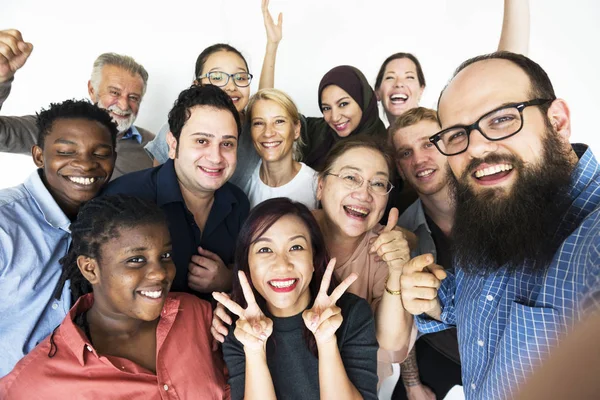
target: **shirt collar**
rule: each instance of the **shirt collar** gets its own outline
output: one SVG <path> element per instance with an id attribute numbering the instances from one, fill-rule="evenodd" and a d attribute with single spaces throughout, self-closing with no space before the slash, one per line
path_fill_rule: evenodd
<path id="1" fill-rule="evenodd" d="M 157 192 L 157 205 L 161 207 L 166 204 L 176 202 L 184 203 L 184 201 L 174 167 L 174 159 L 168 159 L 160 168 L 157 174 L 156 188 Z"/>
<path id="2" fill-rule="evenodd" d="M 24 183 L 24 186 L 29 193 L 39 209 L 42 213 L 46 222 L 53 227 L 64 231 L 70 233 L 70 226 L 71 222 L 54 199 L 44 184 L 41 177 L 42 170 L 38 169 L 31 174 Z"/>
<path id="3" fill-rule="evenodd" d="M 420 198 L 418 198 L 407 210 L 408 215 L 412 215 L 412 219 L 409 221 L 411 225 L 404 227 L 414 232 L 422 226 L 424 226 L 427 232 L 431 233 L 425 215 L 423 206 Z"/>
<path id="4" fill-rule="evenodd" d="M 571 198 L 575 199 L 588 187 L 591 181 L 599 178 L 600 174 L 600 169 L 597 161 L 591 149 L 586 144 L 572 144 L 573 149 L 579 158 L 579 160 L 571 176 L 572 186 L 570 192 Z"/>
<path id="5" fill-rule="evenodd" d="M 134 139 L 135 140 L 140 144 L 141 144 L 143 139 L 142 136 L 135 126 L 132 125 L 126 132 L 121 139 L 122 140 Z"/>
<path id="6" fill-rule="evenodd" d="M 63 340 L 77 359 L 81 366 L 85 366 L 85 353 L 90 353 L 99 358 L 98 354 L 84 333 L 74 322 L 76 316 L 88 311 L 92 306 L 94 302 L 94 297 L 93 293 L 89 293 L 80 297 L 70 311 L 59 328 Z M 159 350 L 175 320 L 176 316 L 179 311 L 180 299 L 169 294 L 165 302 L 161 315 L 161 320 L 157 329 L 157 351 Z M 167 329 L 162 328 L 163 325 L 167 325 Z"/>

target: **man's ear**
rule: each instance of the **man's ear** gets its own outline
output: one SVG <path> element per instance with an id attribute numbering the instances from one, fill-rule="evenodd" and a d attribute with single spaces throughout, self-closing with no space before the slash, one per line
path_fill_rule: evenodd
<path id="1" fill-rule="evenodd" d="M 96 103 L 96 99 L 95 101 L 96 95 L 94 89 L 92 85 L 91 80 L 89 80 L 88 83 L 88 92 L 89 96 L 93 103 Z"/>
<path id="2" fill-rule="evenodd" d="M 43 149 L 40 147 L 36 145 L 35 144 L 32 148 L 32 157 L 35 164 L 38 168 L 43 168 L 44 166 Z"/>
<path id="3" fill-rule="evenodd" d="M 554 129 L 558 134 L 562 141 L 566 144 L 570 146 L 571 127 L 570 118 L 570 110 L 566 102 L 562 99 L 555 99 L 552 103 L 548 110 L 547 114 L 548 118 Z"/>
<path id="4" fill-rule="evenodd" d="M 86 256 L 80 255 L 77 259 L 77 265 L 84 278 L 89 281 L 92 285 L 96 284 L 100 281 L 99 268 L 97 261 L 93 258 Z"/>
<path id="5" fill-rule="evenodd" d="M 169 131 L 166 136 L 166 140 L 168 145 L 169 150 L 168 153 L 169 158 L 174 159 L 176 158 L 177 154 L 177 148 L 178 142 L 177 140 L 172 133 L 172 132 Z"/>

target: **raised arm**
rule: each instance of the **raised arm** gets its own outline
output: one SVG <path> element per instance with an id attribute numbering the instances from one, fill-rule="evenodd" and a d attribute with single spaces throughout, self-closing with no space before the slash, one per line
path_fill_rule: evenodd
<path id="1" fill-rule="evenodd" d="M 278 46 L 282 38 L 282 14 L 280 13 L 278 17 L 278 22 L 276 25 L 268 9 L 269 0 L 262 0 L 262 7 L 263 18 L 267 35 L 267 43 L 259 84 L 259 89 L 274 88 L 274 81 L 276 58 Z"/>
<path id="2" fill-rule="evenodd" d="M 530 13 L 529 0 L 504 0 L 504 15 L 501 35 L 498 47 L 498 50 L 503 50 L 525 55 L 528 55 L 530 32 Z"/>
<path id="3" fill-rule="evenodd" d="M 0 109 L 10 93 L 12 81 L 17 70 L 21 68 L 27 60 L 33 49 L 31 43 L 24 42 L 21 34 L 18 30 L 11 29 L 0 31 Z M 0 151 L 14 153 L 31 154 L 31 149 L 37 139 L 37 131 L 34 115 L 19 117 L 0 117 Z"/>

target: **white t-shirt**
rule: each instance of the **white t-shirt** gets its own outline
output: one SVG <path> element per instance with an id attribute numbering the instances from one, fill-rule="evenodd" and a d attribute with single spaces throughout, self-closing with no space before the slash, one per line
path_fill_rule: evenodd
<path id="1" fill-rule="evenodd" d="M 316 196 L 317 182 L 317 172 L 303 163 L 301 163 L 301 168 L 293 179 L 285 185 L 278 187 L 271 187 L 262 182 L 260 178 L 260 172 L 261 162 L 255 169 L 249 182 L 245 185 L 244 190 L 249 199 L 251 208 L 264 201 L 272 198 L 281 197 L 286 197 L 305 205 L 311 210 L 316 209 L 318 204 Z"/>

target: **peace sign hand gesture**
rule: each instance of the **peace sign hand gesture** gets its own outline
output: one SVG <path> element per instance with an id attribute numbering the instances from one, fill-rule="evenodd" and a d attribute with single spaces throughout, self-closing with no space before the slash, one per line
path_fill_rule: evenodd
<path id="1" fill-rule="evenodd" d="M 240 283 L 247 305 L 245 309 L 231 299 L 227 294 L 219 292 L 213 292 L 213 298 L 219 302 L 232 313 L 239 317 L 236 323 L 236 327 L 234 331 L 235 336 L 244 346 L 245 351 L 264 351 L 266 348 L 266 342 L 272 333 L 273 329 L 273 324 L 272 320 L 265 316 L 256 301 L 249 283 L 243 271 L 239 271 L 238 274 Z"/>
<path id="2" fill-rule="evenodd" d="M 336 302 L 349 287 L 358 277 L 354 272 L 349 276 L 332 291 L 331 295 L 327 294 L 336 260 L 334 257 L 329 263 L 322 280 L 319 291 L 316 297 L 312 308 L 303 312 L 302 316 L 306 326 L 314 334 L 317 344 L 323 344 L 335 337 L 335 333 L 340 326 L 343 320 L 340 308 L 336 306 Z"/>

